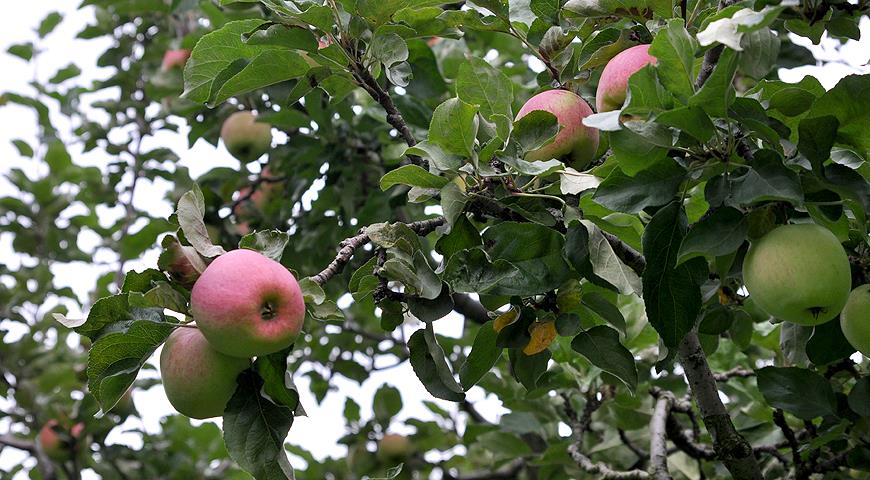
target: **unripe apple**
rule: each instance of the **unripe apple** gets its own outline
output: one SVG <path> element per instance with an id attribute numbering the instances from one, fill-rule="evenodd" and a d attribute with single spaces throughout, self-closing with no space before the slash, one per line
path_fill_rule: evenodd
<path id="1" fill-rule="evenodd" d="M 232 114 L 223 123 L 220 134 L 225 146 L 230 153 L 242 162 L 247 162 L 257 159 L 270 149 L 272 140 L 271 125 L 255 121 L 257 116 L 249 111 L 240 111 Z"/>
<path id="2" fill-rule="evenodd" d="M 132 396 L 132 388 L 126 391 L 121 397 L 114 407 L 112 408 L 111 412 L 123 418 L 125 418 L 135 413 L 135 407 Z"/>
<path id="3" fill-rule="evenodd" d="M 588 104 L 579 96 L 567 90 L 550 90 L 538 94 L 529 99 L 521 108 L 517 115 L 517 121 L 532 111 L 540 110 L 547 111 L 555 116 L 560 126 L 559 132 L 551 143 L 526 153 L 525 159 L 529 161 L 540 161 L 560 158 L 569 154 L 571 166 L 579 170 L 584 168 L 591 162 L 598 147 L 599 139 L 599 134 L 597 129 L 583 125 L 582 119 L 593 113 Z"/>
<path id="4" fill-rule="evenodd" d="M 305 307 L 300 287 L 293 275 L 282 265 L 253 250 L 238 249 L 219 256 L 210 264 L 193 287 L 191 297 L 191 311 L 198 326 L 213 347 L 224 354 L 247 358 L 273 353 L 289 346 L 294 342 L 302 327 L 305 315 Z"/>
<path id="5" fill-rule="evenodd" d="M 412 452 L 412 446 L 410 440 L 405 436 L 397 434 L 385 434 L 378 444 L 378 450 L 377 454 L 379 459 L 383 461 L 400 461 L 409 457 Z"/>
<path id="6" fill-rule="evenodd" d="M 813 224 L 781 225 L 752 244 L 743 262 L 743 279 L 750 296 L 761 309 L 779 319 L 802 325 L 817 325 L 829 321 L 841 311 L 846 303 L 851 286 L 850 267 L 846 253 L 836 236 L 826 228 Z"/>
<path id="7" fill-rule="evenodd" d="M 236 390 L 236 377 L 249 366 L 249 360 L 225 355 L 213 349 L 200 331 L 194 328 L 178 328 L 171 333 L 162 350 L 160 358 L 160 371 L 166 396 L 177 411 L 191 418 L 202 419 L 221 416 L 227 403 Z"/>
<path id="8" fill-rule="evenodd" d="M 165 51 L 161 66 L 162 71 L 168 71 L 174 68 L 183 68 L 190 56 L 190 50 L 186 49 L 178 49 L 174 50 Z"/>
<path id="9" fill-rule="evenodd" d="M 849 296 L 847 302 L 840 315 L 841 328 L 848 342 L 865 356 L 870 357 L 870 284 L 865 284 L 854 289 Z"/>
<path id="10" fill-rule="evenodd" d="M 599 113 L 620 109 L 626 100 L 629 77 L 648 64 L 656 64 L 656 58 L 648 54 L 650 45 L 638 45 L 620 52 L 607 63 L 600 77 L 596 93 L 596 108 Z"/>

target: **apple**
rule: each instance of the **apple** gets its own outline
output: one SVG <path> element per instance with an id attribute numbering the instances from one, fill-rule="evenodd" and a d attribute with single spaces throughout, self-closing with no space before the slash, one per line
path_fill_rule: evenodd
<path id="1" fill-rule="evenodd" d="M 256 121 L 256 115 L 249 111 L 239 111 L 230 115 L 224 122 L 221 128 L 220 135 L 228 151 L 239 160 L 243 162 L 253 161 L 263 155 L 270 149 L 272 140 L 271 125 Z"/>
<path id="2" fill-rule="evenodd" d="M 778 319 L 808 326 L 822 324 L 837 316 L 846 303 L 851 286 L 851 273 L 846 253 L 836 236 L 826 228 L 813 224 L 795 224 L 778 227 L 752 243 L 743 263 L 743 279 L 750 296 L 761 309 Z"/>
<path id="3" fill-rule="evenodd" d="M 174 50 L 169 50 L 165 52 L 162 60 L 161 69 L 164 71 L 168 71 L 177 68 L 183 68 L 190 56 L 191 51 L 187 49 L 178 49 Z"/>
<path id="4" fill-rule="evenodd" d="M 171 333 L 163 347 L 160 357 L 160 372 L 167 398 L 172 405 L 178 412 L 191 418 L 202 419 L 221 416 L 227 403 L 236 390 L 236 377 L 249 366 L 250 360 L 221 354 L 213 348 L 197 328 L 180 327 Z"/>
<path id="5" fill-rule="evenodd" d="M 74 442 L 84 437 L 85 424 L 81 422 L 77 423 L 68 431 L 56 419 L 51 419 L 45 423 L 38 433 L 38 440 L 44 453 L 50 458 L 55 461 L 62 462 L 70 459 L 74 448 Z"/>
<path id="6" fill-rule="evenodd" d="M 217 350 L 228 355 L 247 358 L 273 353 L 290 346 L 296 339 L 302 327 L 305 315 L 305 307 L 300 287 L 293 275 L 281 264 L 253 250 L 238 249 L 219 256 L 208 266 L 194 286 L 191 293 L 191 311 L 198 326 L 211 345 Z"/>
<path id="7" fill-rule="evenodd" d="M 865 284 L 854 289 L 849 296 L 845 306 L 840 314 L 841 327 L 844 334 L 849 343 L 865 356 L 870 357 L 870 284 Z"/>
<path id="8" fill-rule="evenodd" d="M 38 439 L 44 453 L 50 458 L 57 461 L 62 461 L 69 458 L 70 451 L 67 444 L 63 440 L 64 433 L 57 420 L 51 419 L 45 423 L 38 433 Z"/>
<path id="9" fill-rule="evenodd" d="M 532 111 L 543 110 L 555 115 L 561 129 L 552 142 L 539 148 L 526 153 L 525 160 L 532 161 L 543 161 L 570 155 L 571 166 L 579 170 L 587 166 L 593 158 L 598 147 L 599 141 L 598 130 L 584 125 L 581 120 L 593 113 L 586 101 L 574 93 L 566 90 L 548 90 L 532 97 L 522 106 L 516 117 L 517 121 Z"/>
<path id="10" fill-rule="evenodd" d="M 626 100 L 629 77 L 648 64 L 655 64 L 657 59 L 648 53 L 650 45 L 638 45 L 620 52 L 607 63 L 600 77 L 596 93 L 596 108 L 599 113 L 620 109 Z"/>
<path id="11" fill-rule="evenodd" d="M 405 436 L 397 434 L 385 434 L 378 444 L 378 450 L 377 454 L 379 459 L 383 461 L 400 461 L 406 459 L 412 453 L 412 446 L 410 440 Z"/>
<path id="12" fill-rule="evenodd" d="M 111 412 L 121 417 L 127 417 L 135 413 L 135 407 L 132 396 L 132 387 L 124 393 L 116 404 L 112 409 Z"/>

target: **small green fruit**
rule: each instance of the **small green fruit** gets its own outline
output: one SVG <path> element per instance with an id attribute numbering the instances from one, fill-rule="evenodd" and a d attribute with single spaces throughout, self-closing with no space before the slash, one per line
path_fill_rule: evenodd
<path id="1" fill-rule="evenodd" d="M 814 224 L 797 224 L 778 227 L 752 244 L 743 264 L 743 279 L 750 296 L 761 309 L 778 319 L 808 326 L 822 324 L 834 318 L 843 308 L 846 303 L 851 286 L 851 273 L 846 253 L 836 236 L 825 228 Z"/>
<path id="2" fill-rule="evenodd" d="M 409 457 L 412 452 L 412 446 L 410 440 L 405 436 L 397 434 L 385 434 L 378 444 L 378 450 L 377 454 L 379 459 L 392 462 L 399 461 L 403 461 Z"/>
<path id="3" fill-rule="evenodd" d="M 849 343 L 865 356 L 870 357 L 870 284 L 865 284 L 854 289 L 849 296 L 847 302 L 840 315 L 841 328 Z"/>
<path id="4" fill-rule="evenodd" d="M 240 111 L 232 114 L 223 123 L 220 135 L 228 151 L 235 157 L 245 163 L 255 160 L 264 154 L 270 149 L 272 140 L 271 125 L 255 121 L 257 116 L 248 111 Z"/>

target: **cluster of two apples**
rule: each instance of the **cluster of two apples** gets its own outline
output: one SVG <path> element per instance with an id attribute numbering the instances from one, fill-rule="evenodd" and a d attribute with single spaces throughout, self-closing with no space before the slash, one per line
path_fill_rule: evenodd
<path id="1" fill-rule="evenodd" d="M 743 280 L 752 300 L 766 313 L 778 319 L 806 326 L 815 326 L 831 321 L 839 314 L 842 331 L 849 343 L 864 355 L 870 357 L 870 284 L 861 285 L 851 291 L 852 279 L 850 263 L 846 252 L 838 239 L 830 230 L 812 223 L 781 225 L 752 244 L 743 263 Z"/>
<path id="2" fill-rule="evenodd" d="M 203 419 L 222 415 L 228 402 L 236 390 L 238 374 L 250 367 L 251 358 L 282 351 L 293 344 L 302 328 L 305 314 L 304 300 L 298 283 L 292 274 L 279 263 L 251 250 L 237 249 L 219 256 L 209 264 L 192 288 L 190 306 L 196 326 L 182 326 L 173 331 L 164 345 L 160 358 L 160 371 L 167 398 L 178 412 L 192 418 Z"/>
<path id="3" fill-rule="evenodd" d="M 553 141 L 537 149 L 527 152 L 524 158 L 528 161 L 542 161 L 567 157 L 572 167 L 579 170 L 586 168 L 594 158 L 599 146 L 599 133 L 597 129 L 583 124 L 583 119 L 593 114 L 592 109 L 582 97 L 568 90 L 556 89 L 539 93 L 530 98 L 521 108 L 517 115 L 517 121 L 533 111 L 545 111 L 554 115 L 558 122 L 560 129 Z M 656 59 L 648 53 L 650 45 L 645 44 L 635 46 L 622 51 L 607 63 L 600 77 L 595 98 L 596 110 L 600 113 L 621 109 L 627 97 L 628 83 L 631 76 L 646 65 L 656 63 Z"/>

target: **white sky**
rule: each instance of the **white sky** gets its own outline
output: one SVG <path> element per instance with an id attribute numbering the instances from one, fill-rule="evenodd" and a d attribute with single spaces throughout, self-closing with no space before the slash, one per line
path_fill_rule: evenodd
<path id="1" fill-rule="evenodd" d="M 76 82 L 105 78 L 111 72 L 95 67 L 97 57 L 109 44 L 108 39 L 88 40 L 73 40 L 74 36 L 94 17 L 90 10 L 75 11 L 76 2 L 18 2 L 10 14 L 0 16 L 0 49 L 4 52 L 12 44 L 38 40 L 34 29 L 47 13 L 57 10 L 64 14 L 65 20 L 46 40 L 37 42 L 44 52 L 35 66 L 4 53 L 0 55 L 0 92 L 33 93 L 27 84 L 35 76 L 43 81 L 73 61 L 84 71 Z M 452 404 L 434 399 L 423 388 L 407 362 L 400 367 L 376 373 L 361 387 L 339 376 L 333 380 L 341 393 L 330 393 L 319 407 L 309 392 L 307 378 L 297 374 L 295 379 L 309 417 L 298 417 L 288 436 L 289 443 L 305 445 L 317 458 L 343 455 L 346 449 L 335 442 L 345 433 L 343 413 L 345 397 L 351 397 L 361 405 L 363 418 L 372 417 L 371 401 L 375 390 L 385 382 L 396 386 L 402 393 L 404 408 L 397 418 L 433 418 L 421 402 L 430 399 L 451 410 Z M 861 24 L 862 41 L 848 43 L 837 52 L 833 47 L 839 43 L 826 38 L 818 48 L 802 38 L 797 41 L 811 48 L 818 58 L 834 62 L 822 67 L 810 66 L 779 73 L 784 81 L 795 82 L 808 74 L 816 75 L 827 89 L 845 75 L 870 71 L 866 65 L 870 48 L 870 20 L 864 18 Z M 4 175 L 13 167 L 21 168 L 32 175 L 41 174 L 38 162 L 20 157 L 10 140 L 22 138 L 36 148 L 37 121 L 31 110 L 14 105 L 0 107 L 0 125 L 5 133 L 0 138 L 0 175 Z M 216 166 L 241 167 L 222 147 L 216 149 L 203 141 L 189 149 L 186 144 L 186 129 L 180 134 L 164 132 L 148 140 L 145 147 L 168 146 L 180 155 L 182 165 L 187 166 L 195 177 Z M 143 419 L 129 419 L 124 427 L 137 427 L 152 432 L 158 431 L 160 418 L 173 412 L 159 385 L 147 391 L 137 390 L 134 400 Z M 98 278 L 109 267 L 96 267 L 80 263 L 54 268 L 57 284 L 71 286 L 83 301 Z M 163 180 L 153 183 L 141 180 L 134 201 L 136 207 L 155 216 L 168 216 L 173 206 L 153 200 L 161 198 L 168 185 Z M 16 257 L 11 247 L 11 236 L 0 234 L 0 262 L 13 268 L 29 260 Z M 104 167 L 110 159 L 105 153 L 97 151 L 84 155 L 73 146 L 69 150 L 77 163 Z M 455 314 L 435 324 L 437 333 L 456 337 L 461 333 L 462 319 Z M 493 422 L 505 411 L 491 395 L 480 411 Z M 20 462 L 25 456 L 7 447 L 0 455 L 0 470 Z M 123 429 L 115 429 L 108 441 L 137 446 L 140 442 L 138 435 L 122 433 Z M 70 126 L 56 111 L 52 117 L 64 140 L 72 139 Z M 127 266 L 139 269 L 155 265 L 158 251 L 152 248 L 141 261 Z M 83 233 L 79 239 L 79 247 L 89 250 L 100 241 L 95 234 Z M 100 210 L 101 221 L 106 224 L 121 216 L 121 207 Z M 5 178 L 0 178 L 0 196 L 6 196 L 14 191 Z M 483 401 L 483 392 L 478 387 L 468 394 L 471 401 Z M 20 330 L 9 333 L 3 341 L 13 341 L 24 332 Z M 0 435 L 9 431 L 9 421 L 0 419 Z M 394 422 L 394 431 L 410 433 L 400 422 Z M 100 253 L 100 259 L 111 262 L 115 260 L 110 254 Z M 416 329 L 416 325 L 405 325 L 406 336 Z M 80 313 L 77 305 L 68 304 L 72 314 Z M 300 459 L 293 459 L 294 466 L 302 466 Z M 97 478 L 91 471 L 87 478 Z M 3 328 L 12 327 L 5 321 Z"/>

